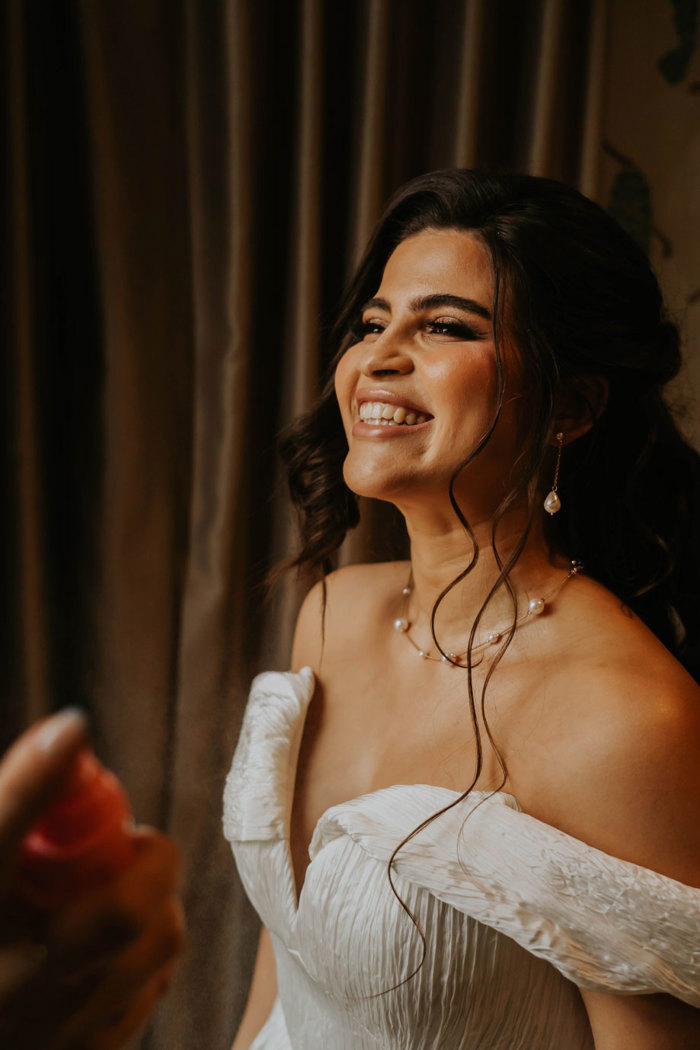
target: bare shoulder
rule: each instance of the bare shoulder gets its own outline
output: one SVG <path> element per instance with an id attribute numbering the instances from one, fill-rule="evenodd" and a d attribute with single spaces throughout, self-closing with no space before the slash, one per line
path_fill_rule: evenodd
<path id="1" fill-rule="evenodd" d="M 686 671 L 643 624 L 623 612 L 621 620 L 614 619 L 615 605 L 599 609 L 600 629 L 577 652 L 574 648 L 551 679 L 549 705 L 560 704 L 552 745 L 536 806 L 549 822 L 607 852 L 700 887 L 700 688 Z"/>
<path id="2" fill-rule="evenodd" d="M 292 668 L 296 670 L 303 666 L 311 666 L 318 675 L 322 656 L 332 659 L 335 651 L 363 643 L 366 637 L 373 635 L 375 624 L 387 615 L 386 610 L 405 582 L 408 574 L 408 562 L 386 562 L 380 563 L 347 565 L 329 574 L 325 579 L 325 601 L 323 581 L 319 581 L 311 588 L 303 602 L 297 620 L 292 651 Z"/>

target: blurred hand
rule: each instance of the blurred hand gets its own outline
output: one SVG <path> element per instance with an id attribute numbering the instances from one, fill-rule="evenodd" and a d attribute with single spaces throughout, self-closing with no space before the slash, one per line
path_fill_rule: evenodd
<path id="1" fill-rule="evenodd" d="M 130 865 L 107 885 L 84 896 L 44 919 L 23 904 L 13 889 L 21 840 L 64 781 L 85 741 L 85 723 L 78 714 L 66 711 L 27 731 L 0 762 L 0 1046 L 20 1050 L 117 1050 L 146 1022 L 169 983 L 184 940 L 184 922 L 177 889 L 180 864 L 177 849 L 170 839 L 151 828 L 135 828 L 133 857 Z"/>

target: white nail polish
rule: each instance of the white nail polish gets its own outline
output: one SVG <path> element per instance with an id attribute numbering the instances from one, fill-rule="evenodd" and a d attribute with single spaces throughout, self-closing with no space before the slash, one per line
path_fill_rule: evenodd
<path id="1" fill-rule="evenodd" d="M 43 727 L 37 732 L 36 745 L 40 751 L 47 752 L 53 749 L 59 739 L 65 735 L 71 736 L 76 735 L 84 736 L 87 728 L 87 720 L 83 711 L 74 707 L 68 707 L 51 717 Z"/>

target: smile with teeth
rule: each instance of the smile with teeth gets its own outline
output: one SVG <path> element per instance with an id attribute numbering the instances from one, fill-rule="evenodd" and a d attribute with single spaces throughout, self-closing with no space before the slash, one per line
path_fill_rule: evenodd
<path id="1" fill-rule="evenodd" d="M 396 406 L 380 402 L 364 402 L 359 407 L 359 414 L 362 421 L 376 425 L 393 426 L 402 425 L 410 426 L 426 422 L 429 417 L 424 414 L 409 410 L 401 406 Z"/>

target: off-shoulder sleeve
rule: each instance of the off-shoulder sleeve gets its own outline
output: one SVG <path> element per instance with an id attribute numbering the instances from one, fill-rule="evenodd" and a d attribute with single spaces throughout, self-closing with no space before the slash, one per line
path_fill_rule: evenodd
<path id="1" fill-rule="evenodd" d="M 313 671 L 307 667 L 298 672 L 265 672 L 254 679 L 249 696 L 242 728 L 224 791 L 223 828 L 225 836 L 230 842 L 285 837 L 293 791 L 293 781 L 299 744 L 306 710 L 313 694 L 315 681 Z"/>
<path id="2" fill-rule="evenodd" d="M 665 992 L 700 1008 L 700 891 L 655 872 L 611 856 L 522 812 L 510 795 L 476 793 L 429 824 L 399 852 L 394 866 L 398 877 L 423 888 L 447 904 L 512 938 L 533 955 L 543 958 L 580 987 L 629 994 Z M 311 848 L 312 857 L 338 835 L 349 835 L 364 851 L 386 864 L 396 844 L 420 822 L 405 809 L 406 791 L 390 787 L 382 794 L 382 804 L 365 805 L 366 796 L 328 811 L 317 828 Z M 436 811 L 455 795 L 436 789 Z"/>

